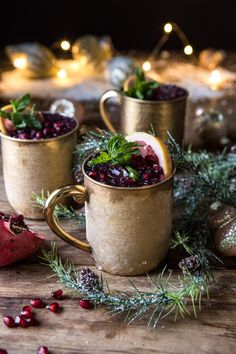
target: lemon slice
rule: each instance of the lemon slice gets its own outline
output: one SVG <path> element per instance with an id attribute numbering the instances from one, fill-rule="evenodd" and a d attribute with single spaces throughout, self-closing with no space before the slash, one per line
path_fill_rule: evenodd
<path id="1" fill-rule="evenodd" d="M 159 161 L 159 165 L 163 168 L 163 170 L 165 177 L 166 178 L 170 176 L 172 172 L 173 167 L 172 166 L 172 162 L 170 154 L 167 147 L 164 142 L 160 139 L 150 134 L 143 132 L 136 132 L 126 137 L 126 139 L 130 142 L 138 142 L 142 145 L 140 148 L 142 156 L 145 156 L 149 154 L 154 154 L 158 157 Z"/>

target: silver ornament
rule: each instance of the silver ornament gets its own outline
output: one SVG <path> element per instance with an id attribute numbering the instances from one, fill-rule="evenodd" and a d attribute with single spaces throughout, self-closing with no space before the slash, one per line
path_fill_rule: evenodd
<path id="1" fill-rule="evenodd" d="M 208 111 L 204 111 L 195 118 L 194 125 L 195 130 L 203 141 L 205 143 L 211 145 L 223 145 L 227 143 L 228 142 L 227 135 L 227 126 L 223 115 L 220 111 L 214 110 L 213 109 Z"/>
<path id="2" fill-rule="evenodd" d="M 50 112 L 53 113 L 59 113 L 62 115 L 73 118 L 74 116 L 75 118 L 75 108 L 72 102 L 66 99 L 61 99 L 53 102 L 50 107 Z"/>
<path id="3" fill-rule="evenodd" d="M 34 43 L 28 42 L 15 45 L 10 45 L 5 48 L 6 53 L 14 66 L 17 59 L 21 58 L 24 60 L 24 64 L 22 67 L 22 72 L 26 77 L 34 79 L 37 78 L 45 78 L 54 76 L 57 72 L 58 68 L 57 69 L 56 59 L 52 52 L 49 49 L 38 43 L 32 42 Z"/>
<path id="4" fill-rule="evenodd" d="M 107 64 L 106 73 L 106 77 L 108 81 L 114 88 L 119 89 L 123 86 L 124 81 L 131 75 L 134 73 L 135 69 L 135 64 L 133 60 L 127 57 L 122 56 L 118 56 L 110 60 Z"/>

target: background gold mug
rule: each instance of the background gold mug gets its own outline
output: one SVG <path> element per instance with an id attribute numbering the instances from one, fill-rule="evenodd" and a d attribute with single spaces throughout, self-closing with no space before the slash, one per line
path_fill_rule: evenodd
<path id="1" fill-rule="evenodd" d="M 177 99 L 165 101 L 154 101 L 142 100 L 125 96 L 114 90 L 109 90 L 102 95 L 100 100 L 99 107 L 101 116 L 107 128 L 112 132 L 117 132 L 112 123 L 106 106 L 107 101 L 112 98 L 119 98 L 121 108 L 120 125 L 120 129 L 123 134 L 130 134 L 137 131 L 149 131 L 152 125 L 156 134 L 156 135 L 164 141 L 168 141 L 168 136 L 167 132 L 168 130 L 178 143 L 182 145 L 184 134 L 184 129 L 186 106 L 188 94 L 186 90 L 186 95 Z"/>
<path id="2" fill-rule="evenodd" d="M 174 172 L 166 179 L 158 184 L 141 187 L 116 187 L 103 184 L 91 179 L 86 173 L 84 167 L 87 161 L 83 163 L 84 186 L 78 185 L 69 185 L 61 188 L 53 192 L 46 202 L 45 211 L 46 220 L 53 231 L 61 238 L 75 247 L 91 252 L 97 266 L 101 270 L 120 275 L 137 275 L 146 273 L 156 268 L 159 263 L 164 259 L 168 250 L 172 224 L 172 193 Z M 86 224 L 86 231 L 88 243 L 80 240 L 71 235 L 61 228 L 54 216 L 54 211 L 56 204 L 60 203 L 63 198 L 73 196 L 78 203 L 85 202 Z"/>

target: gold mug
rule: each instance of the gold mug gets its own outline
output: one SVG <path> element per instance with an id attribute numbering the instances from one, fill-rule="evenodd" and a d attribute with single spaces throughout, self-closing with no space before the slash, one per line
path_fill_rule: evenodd
<path id="1" fill-rule="evenodd" d="M 181 97 L 176 99 L 165 101 L 152 101 L 133 98 L 123 95 L 117 91 L 113 90 L 109 90 L 101 96 L 99 106 L 101 116 L 106 126 L 111 132 L 115 133 L 116 131 L 112 123 L 106 107 L 106 102 L 112 98 L 119 98 L 121 108 L 120 127 L 122 133 L 128 135 L 137 131 L 149 131 L 151 127 L 153 127 L 156 135 L 164 141 L 168 141 L 168 130 L 175 139 L 177 143 L 182 144 L 184 136 L 184 131 L 186 107 L 188 93 Z"/>
<path id="2" fill-rule="evenodd" d="M 85 166 L 88 159 L 83 163 L 84 186 L 80 185 L 68 185 L 54 191 L 47 199 L 44 212 L 48 223 L 53 232 L 65 241 L 78 248 L 91 253 L 98 269 L 115 274 L 126 276 L 143 274 L 156 268 L 168 253 L 172 223 L 172 201 L 173 179 L 175 171 L 166 179 L 154 185 L 150 185 L 141 187 L 117 187 L 104 184 L 96 181 L 89 177 L 85 171 Z M 62 229 L 55 217 L 54 212 L 55 206 L 65 198 L 72 196 L 79 203 L 85 202 L 86 228 L 87 238 L 88 242 L 81 241 Z"/>

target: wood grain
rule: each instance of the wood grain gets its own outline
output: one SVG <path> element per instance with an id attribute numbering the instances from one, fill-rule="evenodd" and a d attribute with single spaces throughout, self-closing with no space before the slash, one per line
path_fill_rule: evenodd
<path id="1" fill-rule="evenodd" d="M 34 354 L 39 345 L 48 346 L 51 354 L 130 353 L 137 354 L 142 353 L 147 354 L 151 353 L 172 354 L 228 354 L 236 352 L 236 272 L 232 270 L 222 270 L 215 272 L 219 285 L 211 290 L 211 300 L 203 300 L 202 310 L 197 319 L 191 316 L 185 319 L 179 319 L 175 324 L 170 318 L 163 321 L 156 331 L 152 331 L 147 328 L 145 320 L 139 321 L 129 327 L 123 323 L 124 317 L 112 317 L 106 313 L 104 309 L 99 308 L 95 310 L 85 310 L 79 307 L 78 300 L 68 298 L 62 301 L 63 312 L 59 314 L 53 314 L 44 309 L 35 311 L 40 324 L 38 327 L 10 329 L 5 327 L 0 320 L 0 348 L 5 348 L 9 354 Z M 47 267 L 40 264 L 38 258 L 34 256 L 26 261 L 6 267 L 0 269 L 0 316 L 9 315 L 17 315 L 23 306 L 28 304 L 32 297 L 40 296 L 47 302 L 51 301 L 50 292 L 58 288 L 56 277 L 51 277 L 51 272 Z M 88 265 L 93 267 L 93 263 L 88 254 L 73 248 L 57 238 L 49 229 L 44 221 L 38 222 L 30 220 L 29 225 L 37 231 L 43 233 L 46 238 L 45 246 L 49 247 L 51 241 L 56 239 L 60 255 L 69 259 L 79 265 Z M 104 274 L 113 289 L 122 290 L 132 290 L 127 278 Z M 7 212 L 11 211 L 5 195 L 2 176 L 0 176 L 0 210 Z M 148 286 L 145 277 L 131 278 L 140 289 L 144 289 Z M 76 233 L 76 229 L 72 222 L 64 225 L 71 231 Z M 85 233 L 81 232 L 81 237 L 85 237 Z"/>

